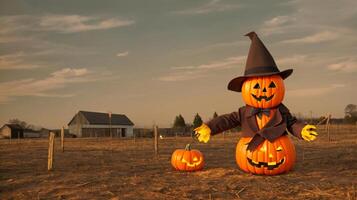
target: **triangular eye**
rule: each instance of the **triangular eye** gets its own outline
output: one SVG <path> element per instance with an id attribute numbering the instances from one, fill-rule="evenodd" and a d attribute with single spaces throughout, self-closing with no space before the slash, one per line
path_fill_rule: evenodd
<path id="1" fill-rule="evenodd" d="M 256 89 L 260 89 L 260 87 L 259 83 L 256 83 L 254 87 L 252 88 Z"/>
<path id="2" fill-rule="evenodd" d="M 276 88 L 276 86 L 274 82 L 272 82 L 269 84 L 269 88 Z"/>

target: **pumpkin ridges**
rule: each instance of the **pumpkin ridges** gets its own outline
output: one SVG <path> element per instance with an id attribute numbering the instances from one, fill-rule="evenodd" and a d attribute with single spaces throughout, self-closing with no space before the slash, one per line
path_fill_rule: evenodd
<path id="1" fill-rule="evenodd" d="M 267 159 L 264 161 L 269 161 L 269 153 L 271 150 L 271 148 L 267 140 L 264 142 L 267 144 L 266 147 L 266 154 L 265 152 Z M 268 170 L 267 168 L 268 175 L 271 175 L 272 171 L 271 173 L 272 170 Z"/>
<path id="2" fill-rule="evenodd" d="M 178 152 L 178 150 L 175 150 L 171 159 L 171 163 L 174 168 L 177 169 L 178 169 L 176 165 L 176 161 Z"/>
<path id="3" fill-rule="evenodd" d="M 251 173 L 255 173 L 254 166 L 250 165 L 248 161 L 247 165 L 248 169 Z M 253 152 L 252 152 L 248 150 L 246 150 L 247 153 L 245 154 L 249 155 L 246 157 L 249 158 L 247 157 L 252 158 Z"/>
<path id="4" fill-rule="evenodd" d="M 281 160 L 284 156 L 284 154 L 283 156 L 281 152 L 280 154 L 277 150 L 276 153 L 276 158 L 277 162 L 280 162 Z M 282 141 L 280 140 L 276 143 L 275 144 L 274 148 L 276 149 L 280 146 L 282 146 Z M 285 169 L 279 167 L 276 172 L 276 174 L 278 174 L 283 173 Z M 288 150 L 284 148 L 287 152 Z"/>
<path id="5" fill-rule="evenodd" d="M 188 151 L 184 151 L 183 158 L 184 159 L 188 162 L 192 162 L 189 160 L 190 156 L 191 153 Z M 185 167 L 184 168 L 185 171 L 189 171 L 189 166 L 188 168 L 187 164 L 181 164 Z"/>
<path id="6" fill-rule="evenodd" d="M 277 147 L 281 144 L 281 140 L 276 141 L 278 142 L 273 143 L 273 146 L 271 146 L 275 149 L 274 154 L 275 159 L 277 163 L 280 161 L 281 155 L 280 157 L 281 153 L 280 154 L 277 150 L 276 152 Z M 274 174 L 279 174 L 283 168 L 279 168 L 281 167 L 277 168 L 274 172 Z"/>
<path id="7" fill-rule="evenodd" d="M 285 162 L 287 167 L 285 167 L 287 168 L 283 170 L 282 173 L 286 171 L 290 170 L 291 166 L 290 168 L 291 164 L 290 166 L 290 157 L 292 156 L 285 156 Z M 288 151 L 289 153 L 291 149 L 287 146 L 289 145 L 285 145 L 285 143 L 286 141 L 282 142 L 281 143 L 282 147 Z"/>
<path id="8" fill-rule="evenodd" d="M 258 158 L 256 159 L 260 160 L 264 160 L 265 158 L 265 153 L 260 151 L 259 151 L 256 153 L 258 154 Z M 264 168 L 261 168 L 259 174 L 263 174 L 264 172 Z M 262 143 L 261 147 L 262 145 L 262 148 L 265 144 L 266 143 Z"/>
<path id="9" fill-rule="evenodd" d="M 183 170 L 183 166 L 181 162 L 182 158 L 183 158 L 184 152 L 183 150 L 179 150 L 176 159 L 177 157 L 176 161 L 176 165 L 179 170 Z"/>
<path id="10" fill-rule="evenodd" d="M 270 76 L 269 85 L 267 85 L 267 89 L 269 90 L 269 93 L 273 93 L 273 88 L 269 88 L 269 86 L 271 82 L 275 82 L 275 80 L 271 77 Z M 274 102 L 276 97 L 274 96 L 272 100 L 271 102 L 270 100 L 270 104 L 269 107 L 274 107 L 273 102 Z M 279 85 L 281 85 L 280 83 Z"/>
<path id="11" fill-rule="evenodd" d="M 260 168 L 254 167 L 255 173 L 256 174 L 261 174 L 263 170 Z M 257 162 L 257 159 L 259 162 L 259 151 L 255 153 L 254 154 L 254 158 Z"/>
<path id="12" fill-rule="evenodd" d="M 295 163 L 296 157 L 296 155 L 295 157 L 296 153 L 294 145 L 285 145 L 289 143 L 292 144 L 291 140 L 290 139 L 287 135 L 285 135 L 286 139 L 286 143 L 281 144 L 285 146 L 284 147 L 288 149 L 290 153 L 291 152 L 293 155 L 294 156 L 290 156 L 289 159 L 288 157 L 286 162 L 289 163 L 290 167 L 288 170 L 291 170 Z"/>
<path id="13" fill-rule="evenodd" d="M 178 150 L 177 154 L 176 155 L 175 164 L 178 170 L 179 169 L 181 168 L 179 161 L 180 159 L 181 161 L 183 152 L 182 150 Z"/>
<path id="14" fill-rule="evenodd" d="M 266 146 L 266 150 L 268 153 L 270 149 L 268 144 L 265 140 L 264 145 Z M 263 160 L 268 160 L 269 158 L 269 154 L 265 152 L 264 155 L 265 159 Z M 269 174 L 269 170 L 265 168 L 264 169 L 264 174 Z"/>
<path id="15" fill-rule="evenodd" d="M 243 137 L 238 141 L 236 151 L 236 162 L 238 166 L 246 172 L 248 173 L 247 166 L 248 165 L 246 157 L 245 157 L 241 155 L 245 155 L 246 154 L 242 152 L 246 150 L 246 146 L 245 144 L 249 142 L 251 139 L 252 138 Z"/>
<path id="16" fill-rule="evenodd" d="M 178 150 L 175 150 L 172 157 L 171 158 L 171 165 L 176 169 L 177 169 L 176 165 L 176 161 L 177 153 Z"/>

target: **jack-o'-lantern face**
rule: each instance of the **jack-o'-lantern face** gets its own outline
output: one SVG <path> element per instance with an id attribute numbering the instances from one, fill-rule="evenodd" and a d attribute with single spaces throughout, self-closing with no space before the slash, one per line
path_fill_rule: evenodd
<path id="1" fill-rule="evenodd" d="M 200 170 L 203 168 L 204 164 L 204 159 L 203 155 L 200 151 L 193 149 L 191 151 L 190 145 L 188 144 L 185 149 L 178 149 L 173 152 L 171 159 L 171 163 L 174 168 L 178 170 L 185 171 L 193 171 Z"/>
<path id="2" fill-rule="evenodd" d="M 241 169 L 247 172 L 258 174 L 273 175 L 283 173 L 289 171 L 293 166 L 295 162 L 295 149 L 289 138 L 285 135 L 277 139 L 273 142 L 265 141 L 260 145 L 253 151 L 246 150 L 248 142 L 252 139 L 249 137 L 242 138 L 237 145 L 236 154 L 236 159 L 237 163 Z"/>
<path id="3" fill-rule="evenodd" d="M 276 106 L 280 104 L 284 98 L 285 90 L 283 79 L 278 75 L 273 75 L 271 76 L 266 76 L 252 77 L 245 80 L 242 86 L 242 97 L 246 104 L 258 108 L 271 108 Z"/>
<path id="4" fill-rule="evenodd" d="M 251 151 L 251 158 L 247 157 L 247 159 L 250 165 L 255 166 L 253 167 L 264 168 L 262 167 L 269 169 L 267 170 L 272 170 L 278 167 L 285 162 L 286 159 L 284 154 L 283 149 L 281 146 L 279 146 L 275 149 L 276 153 L 275 157 L 273 153 L 267 153 L 268 155 L 269 161 L 267 162 L 257 160 L 256 161 L 252 155 L 253 154 Z M 263 153 L 266 153 L 268 144 L 264 144 L 256 151 L 259 151 Z M 270 150 L 273 151 L 274 151 L 274 149 Z M 278 155 L 278 154 L 282 154 L 283 155 Z M 277 158 L 279 157 L 280 159 Z M 266 160 L 265 158 L 264 160 Z"/>
<path id="5" fill-rule="evenodd" d="M 184 156 L 181 160 L 182 163 L 187 165 L 189 167 L 195 167 L 200 165 L 203 161 L 202 157 L 193 156 L 191 157 L 192 159 L 191 161 L 187 160 L 186 161 L 187 157 L 186 158 L 185 160 Z M 188 158 L 190 158 L 189 156 Z"/>

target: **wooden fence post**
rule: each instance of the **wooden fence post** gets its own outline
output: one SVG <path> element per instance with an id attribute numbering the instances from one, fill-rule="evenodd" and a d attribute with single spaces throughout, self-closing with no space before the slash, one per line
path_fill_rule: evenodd
<path id="1" fill-rule="evenodd" d="M 158 126 L 156 125 L 154 125 L 154 142 L 155 156 L 158 156 L 159 147 L 158 146 L 158 137 L 159 139 L 158 134 Z"/>
<path id="2" fill-rule="evenodd" d="M 177 129 L 173 129 L 175 133 L 175 142 L 177 142 L 178 137 L 178 133 Z"/>
<path id="3" fill-rule="evenodd" d="M 136 135 L 133 129 L 133 140 L 135 144 L 136 142 Z"/>
<path id="4" fill-rule="evenodd" d="M 49 140 L 48 155 L 48 171 L 52 170 L 53 168 L 53 161 L 54 147 L 54 143 L 55 133 L 51 132 L 50 131 Z"/>
<path id="5" fill-rule="evenodd" d="M 62 152 L 64 152 L 64 125 L 61 129 L 61 144 Z"/>
<path id="6" fill-rule="evenodd" d="M 329 114 L 326 122 L 326 127 L 328 138 L 329 143 L 331 141 L 330 134 L 330 122 L 331 114 Z"/>
<path id="7" fill-rule="evenodd" d="M 20 131 L 17 131 L 18 135 L 17 133 L 18 138 L 17 142 L 20 143 Z"/>

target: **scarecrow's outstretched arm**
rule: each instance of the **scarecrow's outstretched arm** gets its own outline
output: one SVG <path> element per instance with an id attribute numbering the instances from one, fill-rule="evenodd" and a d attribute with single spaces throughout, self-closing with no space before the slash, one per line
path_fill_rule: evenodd
<path id="1" fill-rule="evenodd" d="M 307 123 L 300 122 L 288 112 L 286 113 L 287 121 L 287 127 L 289 132 L 295 136 L 301 139 L 303 139 L 307 141 L 311 141 L 315 140 L 318 135 L 316 131 L 316 127 L 315 126 L 306 124 Z"/>
<path id="2" fill-rule="evenodd" d="M 195 135 L 198 139 L 201 142 L 205 142 L 206 144 L 209 140 L 211 135 L 214 135 L 225 131 L 236 127 L 241 125 L 240 120 L 240 116 L 239 112 L 232 112 L 232 113 L 219 116 L 211 120 L 205 124 L 203 124 L 199 127 L 194 130 L 195 131 Z"/>

